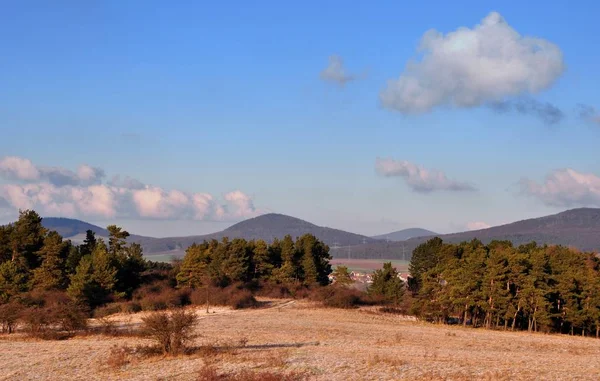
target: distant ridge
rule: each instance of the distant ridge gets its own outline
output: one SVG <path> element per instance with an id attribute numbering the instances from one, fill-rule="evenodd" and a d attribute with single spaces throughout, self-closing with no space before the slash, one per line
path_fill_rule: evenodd
<path id="1" fill-rule="evenodd" d="M 79 234 L 85 234 L 87 230 L 91 230 L 99 236 L 108 236 L 108 231 L 105 229 L 100 227 L 80 220 L 68 218 L 56 217 L 44 217 L 41 224 L 46 228 L 57 232 L 65 238 L 75 236 Z"/>
<path id="2" fill-rule="evenodd" d="M 438 235 L 438 234 L 429 230 L 420 228 L 410 228 L 381 235 L 373 236 L 372 238 L 381 240 L 400 241 L 404 241 L 408 239 L 413 238 Z"/>
<path id="3" fill-rule="evenodd" d="M 557 214 L 536 218 L 523 220 L 499 226 L 478 230 L 442 235 L 437 235 L 446 242 L 457 243 L 478 239 L 486 244 L 493 240 L 509 240 L 516 246 L 534 241 L 539 244 L 560 245 L 573 247 L 583 251 L 600 252 L 600 208 L 579 208 L 565 211 Z M 355 247 L 353 251 L 353 258 L 402 258 L 411 259 L 406 253 L 412 254 L 413 248 L 433 237 L 421 237 L 399 242 L 390 242 L 380 241 Z"/>
<path id="4" fill-rule="evenodd" d="M 212 239 L 220 240 L 224 237 L 235 238 L 242 238 L 248 240 L 255 240 L 260 239 L 270 242 L 276 238 L 280 239 L 289 234 L 294 239 L 304 234 L 312 234 L 330 246 L 352 246 L 360 244 L 373 242 L 376 240 L 366 236 L 326 227 L 322 227 L 294 217 L 281 214 L 269 213 L 240 222 L 222 231 L 206 235 L 149 239 L 139 241 L 144 247 L 145 253 L 158 253 L 184 250 L 192 244 Z"/>
<path id="5" fill-rule="evenodd" d="M 295 238 L 306 233 L 313 234 L 332 247 L 332 256 L 359 258 L 409 259 L 415 247 L 433 236 L 412 238 L 402 241 L 388 241 L 331 228 L 319 226 L 300 219 L 280 214 L 271 213 L 240 222 L 222 231 L 213 234 L 182 237 L 156 238 L 131 235 L 130 241 L 142 244 L 145 254 L 166 254 L 178 256 L 182 255 L 185 249 L 195 242 L 212 239 L 220 239 L 226 236 L 230 238 L 261 239 L 269 242 L 276 238 L 281 238 L 288 234 Z M 454 243 L 471 240 L 475 238 L 487 243 L 493 240 L 508 240 L 517 245 L 534 241 L 540 244 L 556 244 L 574 247 L 584 251 L 600 252 L 600 208 L 579 208 L 544 217 L 529 219 L 486 229 L 443 235 L 439 235 L 444 241 Z M 43 221 L 44 226 L 57 231 L 66 238 L 83 234 L 89 229 L 104 237 L 108 235 L 105 229 L 79 220 L 47 217 Z M 344 247 L 336 251 L 335 247 Z"/>

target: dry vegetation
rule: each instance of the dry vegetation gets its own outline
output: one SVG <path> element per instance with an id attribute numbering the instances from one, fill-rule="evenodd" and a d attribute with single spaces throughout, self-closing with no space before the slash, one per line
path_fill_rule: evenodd
<path id="1" fill-rule="evenodd" d="M 270 304 L 262 300 L 267 307 L 248 310 L 218 309 L 208 315 L 201 309 L 194 310 L 199 317 L 191 336 L 197 335 L 178 356 L 164 355 L 151 339 L 133 334 L 150 313 L 120 314 L 89 322 L 91 327 L 105 327 L 107 334 L 79 335 L 63 341 L 48 341 L 17 334 L 0 336 L 0 379 L 14 380 L 47 379 L 73 380 L 77 379 L 100 380 L 132 379 L 141 380 L 312 380 L 473 380 L 585 379 L 595 380 L 600 378 L 600 341 L 592 338 L 496 331 L 419 323 L 398 315 L 381 313 L 376 306 L 347 310 L 321 308 L 308 301 L 274 301 Z"/>

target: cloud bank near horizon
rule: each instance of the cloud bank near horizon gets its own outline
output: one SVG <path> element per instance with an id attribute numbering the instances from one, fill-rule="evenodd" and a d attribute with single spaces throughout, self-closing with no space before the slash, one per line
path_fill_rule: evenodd
<path id="1" fill-rule="evenodd" d="M 75 171 L 60 167 L 37 166 L 30 159 L 14 156 L 0 158 L 0 176 L 6 183 L 0 185 L 0 210 L 3 214 L 21 209 L 34 209 L 41 214 L 68 217 L 123 218 L 183 220 L 204 220 L 231 221 L 255 216 L 261 213 L 255 207 L 251 197 L 239 190 L 229 192 L 218 198 L 208 193 L 190 193 L 175 189 L 169 190 L 156 186 L 146 184 L 127 176 L 123 178 L 117 175 L 105 182 L 106 175 L 103 169 L 83 164 Z"/>

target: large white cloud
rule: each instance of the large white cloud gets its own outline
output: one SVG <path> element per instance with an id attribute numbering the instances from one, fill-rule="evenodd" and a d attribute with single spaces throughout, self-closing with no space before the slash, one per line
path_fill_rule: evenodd
<path id="1" fill-rule="evenodd" d="M 400 177 L 404 178 L 408 186 L 414 191 L 422 193 L 429 193 L 435 191 L 473 191 L 476 189 L 470 184 L 449 179 L 442 171 L 426 169 L 413 163 L 406 161 L 399 161 L 387 158 L 377 158 L 375 166 L 376 172 L 380 175 L 387 177 Z"/>
<path id="2" fill-rule="evenodd" d="M 565 68 L 562 52 L 558 46 L 544 39 L 521 35 L 508 24 L 498 12 L 492 12 L 473 28 L 462 27 L 445 35 L 433 29 L 425 33 L 421 40 L 419 49 L 420 59 L 410 62 L 398 79 L 390 80 L 385 88 L 380 94 L 380 100 L 385 107 L 405 113 L 423 113 L 441 105 L 451 105 L 459 107 L 471 107 L 502 100 L 508 97 L 537 93 L 550 87 L 563 72 Z"/>
<path id="3" fill-rule="evenodd" d="M 146 185 L 132 178 L 116 176 L 106 183 L 102 181 L 105 175 L 102 169 L 84 165 L 80 166 L 76 172 L 60 167 L 37 167 L 27 159 L 16 157 L 0 159 L 0 177 L 12 182 L 0 186 L 0 210 L 34 209 L 44 215 L 75 217 L 97 217 L 110 219 L 120 217 L 150 219 L 234 220 L 254 216 L 258 214 L 251 198 L 239 190 L 224 194 L 221 200 L 206 193 L 189 193 L 178 190 L 166 190 L 156 186 Z"/>
<path id="4" fill-rule="evenodd" d="M 522 193 L 537 198 L 547 205 L 552 206 L 564 207 L 587 206 L 595 206 L 600 207 L 600 177 L 590 173 L 582 173 L 572 169 L 568 168 L 556 170 L 547 175 L 543 183 L 538 183 L 528 179 L 522 179 L 520 183 Z"/>

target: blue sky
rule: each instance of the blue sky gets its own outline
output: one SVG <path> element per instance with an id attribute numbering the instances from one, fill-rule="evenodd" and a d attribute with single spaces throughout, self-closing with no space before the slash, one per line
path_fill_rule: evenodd
<path id="1" fill-rule="evenodd" d="M 355 5 L 347 2 L 303 2 L 292 6 L 277 2 L 183 2 L 175 6 L 166 2 L 64 2 L 5 3 L 1 26 L 3 57 L 0 73 L 0 185 L 0 222 L 10 221 L 19 207 L 32 206 L 46 215 L 66 215 L 104 224 L 117 221 L 133 232 L 152 235 L 191 234 L 217 230 L 243 218 L 270 211 L 288 214 L 321 224 L 370 235 L 415 226 L 442 232 L 505 223 L 580 206 L 600 206 L 600 163 L 597 152 L 600 133 L 598 118 L 600 77 L 596 72 L 600 59 L 596 44 L 600 31 L 595 15 L 600 9 L 596 3 L 562 4 L 543 2 L 416 2 L 408 5 L 397 2 Z M 463 37 L 451 40 L 448 34 L 465 27 L 473 31 L 494 10 L 506 21 L 486 34 L 482 41 L 492 48 L 508 29 L 516 31 L 515 62 L 529 64 L 530 71 L 512 73 L 515 65 L 485 66 L 480 56 L 439 56 L 450 46 L 465 49 Z M 443 97 L 418 110 L 398 89 L 387 104 L 381 94 L 401 77 L 418 78 L 424 98 Z M 535 51 L 518 50 L 528 35 L 553 44 L 543 61 L 531 66 Z M 563 117 L 557 123 L 545 123 L 535 111 L 514 111 L 524 102 L 557 108 Z M 333 55 L 341 60 L 346 83 L 322 75 Z M 417 51 L 424 34 L 432 28 L 442 34 L 439 47 Z M 111 188 L 111 208 L 99 209 L 94 206 L 106 200 L 95 187 L 90 197 L 80 196 L 95 186 Z M 47 167 L 69 171 L 75 180 L 58 183 Z M 95 178 L 75 177 L 83 164 L 101 170 Z M 115 174 L 139 180 L 135 190 L 111 180 Z M 206 210 L 193 205 L 194 194 L 210 194 Z M 489 105 L 504 101 L 513 111 L 498 113 Z M 38 168 L 30 178 L 16 171 L 24 165 Z M 457 81 L 454 74 L 472 66 L 481 67 Z M 450 189 L 452 182 L 470 184 L 471 190 Z M 390 160 L 392 167 L 376 168 L 376 158 Z M 493 62 L 499 49 L 486 53 Z M 414 72 L 406 69 L 409 62 L 417 63 Z M 585 115 L 577 108 L 580 103 L 588 107 Z"/>

